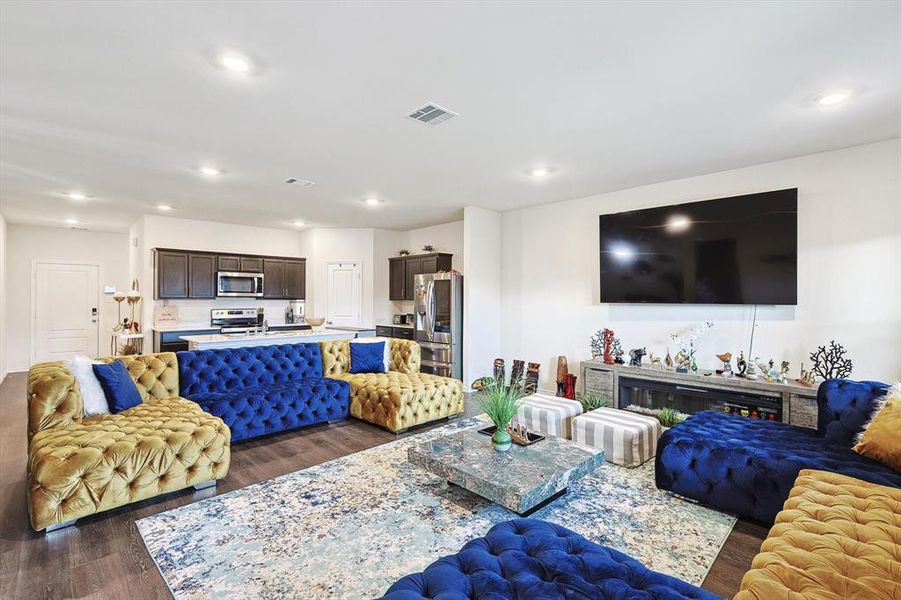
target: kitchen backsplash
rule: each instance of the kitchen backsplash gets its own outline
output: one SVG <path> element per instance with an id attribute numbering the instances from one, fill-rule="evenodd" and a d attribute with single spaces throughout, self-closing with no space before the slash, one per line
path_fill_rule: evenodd
<path id="1" fill-rule="evenodd" d="M 166 305 L 177 307 L 181 324 L 200 325 L 210 326 L 210 313 L 211 309 L 236 308 L 263 308 L 265 318 L 270 325 L 279 325 L 285 323 L 285 311 L 289 302 L 282 300 L 258 300 L 247 298 L 236 298 L 226 299 L 210 300 L 169 300 Z M 163 301 L 155 301 L 155 306 L 163 306 Z"/>

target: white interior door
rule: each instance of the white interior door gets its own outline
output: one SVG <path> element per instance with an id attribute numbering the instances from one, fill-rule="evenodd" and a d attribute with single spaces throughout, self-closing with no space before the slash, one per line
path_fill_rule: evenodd
<path id="1" fill-rule="evenodd" d="M 34 293 L 33 310 L 34 334 L 32 342 L 32 357 L 34 362 L 61 360 L 78 355 L 98 356 L 99 302 L 99 266 L 87 264 L 65 264 L 41 261 L 34 263 Z"/>
<path id="2" fill-rule="evenodd" d="M 362 264 L 357 262 L 328 263 L 327 323 L 331 325 L 360 326 L 362 321 Z"/>

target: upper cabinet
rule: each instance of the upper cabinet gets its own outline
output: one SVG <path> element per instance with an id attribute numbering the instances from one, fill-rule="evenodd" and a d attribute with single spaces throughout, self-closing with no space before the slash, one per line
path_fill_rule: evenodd
<path id="1" fill-rule="evenodd" d="M 431 253 L 433 254 L 414 255 L 389 258 L 389 300 L 414 300 L 414 276 L 418 274 L 429 274 L 441 271 L 449 271 L 452 267 L 452 254 L 444 253 Z"/>
<path id="2" fill-rule="evenodd" d="M 271 257 L 244 255 L 219 255 L 207 252 L 167 249 L 154 249 L 155 278 L 154 285 L 154 299 L 211 299 L 217 296 L 217 272 L 264 273 L 264 298 L 277 299 L 305 299 L 305 258 Z"/>

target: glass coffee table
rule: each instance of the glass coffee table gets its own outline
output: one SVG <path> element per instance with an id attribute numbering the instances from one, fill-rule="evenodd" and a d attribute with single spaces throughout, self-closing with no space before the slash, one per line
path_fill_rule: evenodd
<path id="1" fill-rule="evenodd" d="M 605 461 L 604 452 L 578 445 L 562 438 L 550 437 L 529 446 L 513 445 L 507 453 L 494 450 L 489 436 L 479 433 L 476 427 L 409 448 L 408 453 L 409 461 L 454 484 L 501 505 L 522 516 L 528 516 L 564 494 L 570 484 L 599 468 Z"/>

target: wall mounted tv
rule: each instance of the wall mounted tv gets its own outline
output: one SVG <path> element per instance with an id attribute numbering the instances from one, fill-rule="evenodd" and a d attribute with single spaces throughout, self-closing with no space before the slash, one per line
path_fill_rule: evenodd
<path id="1" fill-rule="evenodd" d="M 797 188 L 787 189 L 600 216 L 600 298 L 604 303 L 668 303 L 793 305 L 797 303 Z"/>

